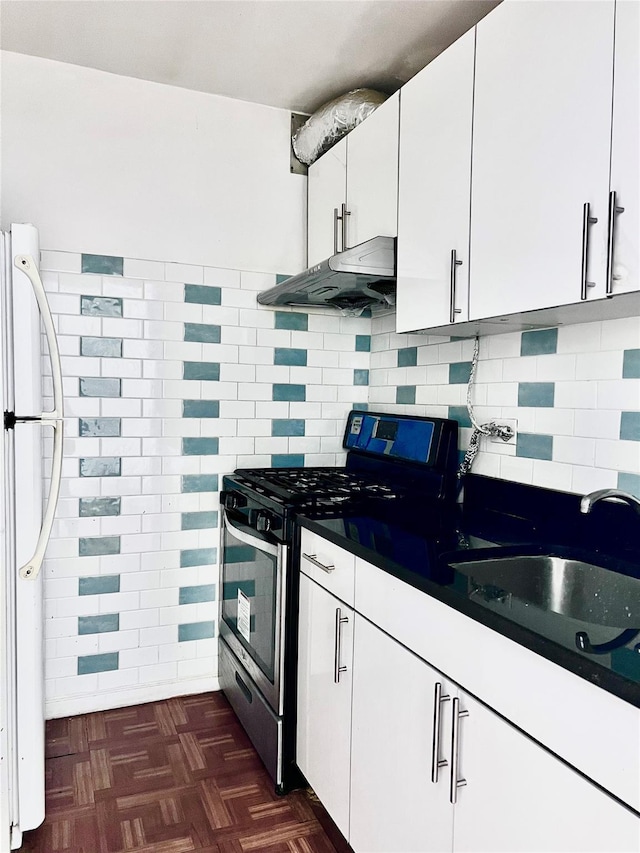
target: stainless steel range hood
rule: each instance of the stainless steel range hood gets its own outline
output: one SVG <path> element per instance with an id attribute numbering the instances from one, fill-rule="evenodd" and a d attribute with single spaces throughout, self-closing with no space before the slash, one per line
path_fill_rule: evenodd
<path id="1" fill-rule="evenodd" d="M 258 293 L 258 302 L 263 305 L 331 306 L 356 314 L 373 305 L 389 306 L 395 304 L 396 267 L 395 262 L 395 238 L 379 236 L 341 252 L 268 290 Z"/>

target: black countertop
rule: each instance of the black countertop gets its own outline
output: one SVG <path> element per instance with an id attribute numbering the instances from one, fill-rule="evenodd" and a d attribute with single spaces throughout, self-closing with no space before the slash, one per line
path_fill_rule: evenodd
<path id="1" fill-rule="evenodd" d="M 629 507 L 611 504 L 595 507 L 590 516 L 579 515 L 579 496 L 510 484 L 475 476 L 468 478 L 464 506 L 444 510 L 426 501 L 417 509 L 414 519 L 390 519 L 388 511 L 381 517 L 372 514 L 348 514 L 327 519 L 299 516 L 298 523 L 383 570 L 635 706 L 640 707 L 640 622 L 633 622 L 640 608 L 640 599 L 629 603 L 626 643 L 601 655 L 578 650 L 575 635 L 584 631 L 593 645 L 609 642 L 622 634 L 622 628 L 581 619 L 572 618 L 542 607 L 490 583 L 478 582 L 469 568 L 454 568 L 453 564 L 511 555 L 551 554 L 600 565 L 620 575 L 640 579 L 640 520 Z M 639 632 L 634 638 L 632 628 Z"/>

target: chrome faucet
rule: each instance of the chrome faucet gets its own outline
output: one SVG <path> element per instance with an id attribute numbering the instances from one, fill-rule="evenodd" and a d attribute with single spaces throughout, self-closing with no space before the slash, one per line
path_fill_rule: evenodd
<path id="1" fill-rule="evenodd" d="M 616 489 L 601 489 L 590 493 L 582 497 L 580 503 L 580 512 L 586 514 L 591 511 L 595 503 L 601 500 L 607 500 L 619 503 L 626 503 L 640 513 L 640 499 L 629 493 Z"/>

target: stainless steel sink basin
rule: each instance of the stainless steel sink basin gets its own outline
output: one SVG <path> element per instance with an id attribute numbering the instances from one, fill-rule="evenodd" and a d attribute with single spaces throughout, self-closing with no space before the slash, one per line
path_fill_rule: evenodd
<path id="1" fill-rule="evenodd" d="M 562 557 L 537 555 L 533 556 L 515 556 L 451 563 L 452 567 L 470 579 L 471 591 L 489 600 L 507 601 L 510 596 L 540 608 L 592 624 L 624 629 L 640 628 L 640 580 L 596 565 Z"/>

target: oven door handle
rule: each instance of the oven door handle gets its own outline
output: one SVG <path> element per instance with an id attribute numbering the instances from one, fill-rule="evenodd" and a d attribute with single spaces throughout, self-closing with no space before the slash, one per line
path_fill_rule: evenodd
<path id="1" fill-rule="evenodd" d="M 223 521 L 224 525 L 235 538 L 244 543 L 258 550 L 269 554 L 276 557 L 279 555 L 278 546 L 265 541 L 246 531 L 251 529 L 241 528 L 230 522 L 225 511 L 223 511 Z"/>

